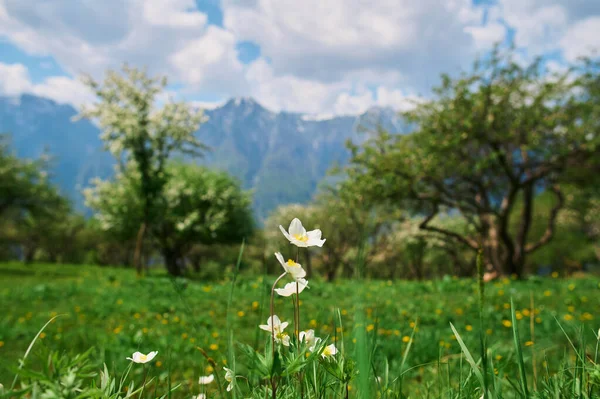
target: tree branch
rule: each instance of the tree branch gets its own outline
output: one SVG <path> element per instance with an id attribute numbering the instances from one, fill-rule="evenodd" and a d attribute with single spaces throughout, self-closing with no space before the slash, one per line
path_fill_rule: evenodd
<path id="1" fill-rule="evenodd" d="M 432 212 L 419 224 L 419 228 L 426 231 L 435 232 L 457 240 L 462 243 L 473 249 L 478 249 L 479 247 L 478 243 L 474 240 L 463 236 L 455 232 L 440 228 L 427 225 L 438 213 L 437 205 Z"/>
<path id="2" fill-rule="evenodd" d="M 557 199 L 557 203 L 552 209 L 549 216 L 547 228 L 541 238 L 537 242 L 527 245 L 525 249 L 525 253 L 529 254 L 538 249 L 547 243 L 553 238 L 555 229 L 556 220 L 558 213 L 564 205 L 564 196 L 558 185 L 553 185 L 550 190 L 554 193 Z"/>

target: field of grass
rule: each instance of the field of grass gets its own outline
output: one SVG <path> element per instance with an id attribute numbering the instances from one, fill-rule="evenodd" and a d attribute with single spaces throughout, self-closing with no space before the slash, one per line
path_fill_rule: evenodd
<path id="1" fill-rule="evenodd" d="M 173 397 L 190 397 L 198 392 L 198 376 L 216 372 L 197 348 L 201 348 L 220 365 L 226 365 L 231 356 L 227 333 L 227 305 L 232 283 L 229 276 L 218 282 L 201 282 L 184 279 L 173 280 L 158 271 L 145 278 L 137 278 L 132 270 L 86 266 L 0 264 L 0 383 L 9 387 L 19 360 L 38 331 L 52 316 L 61 315 L 41 333 L 26 364 L 35 368 L 36 356 L 45 356 L 46 350 L 57 350 L 69 354 L 81 353 L 94 346 L 90 359 L 99 371 L 105 362 L 109 370 L 125 370 L 130 363 L 125 359 L 137 350 L 145 353 L 156 350 L 159 354 L 148 368 L 160 387 L 181 382 Z M 479 354 L 479 311 L 476 280 L 447 278 L 442 280 L 422 282 L 392 281 L 341 281 L 331 284 L 312 278 L 309 289 L 300 295 L 300 329 L 313 328 L 319 336 L 327 337 L 346 353 L 353 354 L 356 332 L 366 332 L 374 375 L 396 378 L 403 371 L 402 391 L 409 397 L 455 397 L 446 395 L 468 378 L 469 367 L 451 327 L 452 323 L 472 353 Z M 506 387 L 517 384 L 518 362 L 515 350 L 510 305 L 511 297 L 515 306 L 514 317 L 520 332 L 529 386 L 533 389 L 543 377 L 554 374 L 565 360 L 574 360 L 579 341 L 595 342 L 600 320 L 600 280 L 595 277 L 561 279 L 548 277 L 516 281 L 506 279 L 486 285 L 486 300 L 483 311 L 485 335 L 496 375 L 506 375 Z M 229 315 L 233 340 L 263 349 L 268 334 L 256 327 L 267 320 L 270 287 L 274 280 L 273 276 L 249 276 L 242 272 L 236 279 Z M 291 323 L 293 316 L 292 300 L 276 297 L 275 313 Z M 356 326 L 357 307 L 364 309 L 365 320 Z M 143 368 L 132 368 L 133 379 L 142 379 Z M 235 371 L 241 375 L 248 371 L 240 360 Z M 356 383 L 352 380 L 349 385 L 350 396 Z M 405 365 L 401 364 L 408 344 Z M 570 343 L 561 327 L 570 335 Z"/>

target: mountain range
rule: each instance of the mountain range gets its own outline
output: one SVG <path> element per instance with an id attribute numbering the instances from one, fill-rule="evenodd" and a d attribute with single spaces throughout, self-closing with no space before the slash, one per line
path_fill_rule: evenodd
<path id="1" fill-rule="evenodd" d="M 270 111 L 251 98 L 234 98 L 217 108 L 203 111 L 207 119 L 196 133 L 198 138 L 211 148 L 203 158 L 192 161 L 226 170 L 240 180 L 244 188 L 253 190 L 254 208 L 257 218 L 261 220 L 278 205 L 290 203 L 304 203 L 310 200 L 329 169 L 335 164 L 344 165 L 351 155 L 345 145 L 347 140 L 358 142 L 365 141 L 369 130 L 379 124 L 390 132 L 404 133 L 409 131 L 409 126 L 390 108 L 372 108 L 360 115 L 322 118 L 296 113 Z M 18 97 L 0 97 L 0 133 L 9 133 L 15 153 L 20 157 L 37 158 L 45 151 L 52 156 L 53 178 L 64 194 L 72 199 L 79 210 L 84 211 L 82 190 L 94 177 L 109 178 L 113 174 L 115 161 L 109 153 L 104 151 L 98 127 L 86 120 L 72 121 L 77 112 L 71 105 L 60 104 L 45 98 L 25 94 Z"/>

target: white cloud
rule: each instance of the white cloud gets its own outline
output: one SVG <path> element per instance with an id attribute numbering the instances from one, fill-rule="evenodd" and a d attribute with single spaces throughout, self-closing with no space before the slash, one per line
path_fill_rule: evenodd
<path id="1" fill-rule="evenodd" d="M 196 8 L 194 0 L 145 0 L 142 7 L 143 16 L 151 24 L 159 26 L 182 27 L 196 27 L 205 25 L 207 22 L 207 16 L 199 12 L 189 12 L 188 10 Z"/>
<path id="2" fill-rule="evenodd" d="M 567 10 L 560 4 L 545 4 L 532 0 L 505 0 L 502 2 L 503 8 L 503 18 L 509 25 L 516 29 L 515 40 L 518 46 L 526 47 L 532 53 L 537 54 L 552 49 L 563 34 L 567 26 L 568 16 Z"/>
<path id="3" fill-rule="evenodd" d="M 481 22 L 482 8 L 472 6 L 471 0 L 454 0 L 450 1 L 426 0 L 417 2 L 410 0 L 384 0 L 369 2 L 358 0 L 308 0 L 300 2 L 293 0 L 264 0 L 251 2 L 223 0 L 224 25 L 234 32 L 239 39 L 254 41 L 260 45 L 262 54 L 270 59 L 276 76 L 288 74 L 307 79 L 329 82 L 357 70 L 373 69 L 398 70 L 406 77 L 405 83 L 427 87 L 432 75 L 436 75 L 444 69 L 451 69 L 465 64 L 473 53 L 473 39 L 464 29 L 465 24 L 472 25 Z"/>
<path id="4" fill-rule="evenodd" d="M 207 16 L 196 9 L 194 0 L 115 0 L 97 1 L 83 0 L 74 2 L 60 1 L 38 1 L 25 3 L 20 0 L 0 0 L 0 34 L 31 55 L 51 55 L 64 70 L 74 75 L 87 72 L 98 78 L 106 68 L 119 68 L 124 61 L 136 66 L 148 66 L 151 73 L 169 75 L 176 80 L 180 78 L 169 62 L 171 56 L 203 36 L 207 31 Z"/>
<path id="5" fill-rule="evenodd" d="M 588 53 L 590 47 L 598 47 L 598 25 L 597 19 L 600 15 L 600 1 L 594 0 L 502 0 L 495 16 L 502 19 L 511 27 L 515 29 L 515 43 L 531 57 L 554 51 L 561 52 L 567 60 L 572 60 L 579 55 Z"/>
<path id="6" fill-rule="evenodd" d="M 182 81 L 196 87 L 200 87 L 204 90 L 209 90 L 213 93 L 220 94 L 224 91 L 233 92 L 242 90 L 243 81 L 241 80 L 243 67 L 237 58 L 237 54 L 235 49 L 236 41 L 233 33 L 211 26 L 202 37 L 191 41 L 171 56 L 170 61 Z"/>
<path id="7" fill-rule="evenodd" d="M 430 88 L 439 83 L 439 72 L 455 73 L 469 67 L 475 56 L 483 54 L 493 44 L 505 38 L 509 27 L 515 30 L 515 39 L 522 63 L 544 52 L 561 53 L 570 61 L 600 44 L 600 0 L 499 0 L 492 5 L 474 5 L 472 0 L 327 0 L 221 0 L 224 27 L 208 25 L 208 16 L 198 10 L 195 0 L 80 0 L 75 2 L 33 0 L 26 4 L 21 0 L 0 0 L 0 35 L 33 56 L 49 56 L 73 77 L 84 71 L 99 79 L 106 68 L 117 68 L 124 62 L 137 66 L 148 66 L 151 74 L 167 74 L 179 95 L 226 100 L 233 96 L 252 96 L 270 109 L 319 114 L 338 114 L 359 113 L 374 105 L 406 109 L 416 100 L 430 96 Z M 0 70 L 0 92 L 9 93 L 31 92 L 74 104 L 90 100 L 80 83 L 68 77 L 50 77 L 38 84 L 32 84 L 24 67 L 4 64 Z M 248 66 L 238 60 L 237 43 L 247 40 L 260 46 L 260 57 Z"/>
<path id="8" fill-rule="evenodd" d="M 297 77 L 292 75 L 276 76 L 271 66 L 263 59 L 258 59 L 249 66 L 245 76 L 253 96 L 263 105 L 273 110 L 283 110 L 312 113 L 323 112 L 326 105 L 331 105 L 337 92 L 341 90 L 348 90 L 352 87 L 347 82 L 333 83 L 325 83 Z"/>
<path id="9" fill-rule="evenodd" d="M 190 101 L 190 104 L 194 107 L 205 110 L 211 110 L 219 107 L 225 104 L 221 101 L 212 102 L 206 101 Z"/>
<path id="10" fill-rule="evenodd" d="M 0 94 L 10 96 L 14 96 L 30 90 L 31 86 L 27 69 L 23 64 L 5 64 L 0 62 Z"/>
<path id="11" fill-rule="evenodd" d="M 72 79 L 68 77 L 60 76 L 55 77 L 47 77 L 42 83 L 33 85 L 31 93 L 52 99 L 60 103 L 65 103 L 73 105 L 76 108 L 84 104 L 88 104 L 94 101 L 95 97 L 93 93 L 84 85 L 80 81 Z"/>
<path id="12" fill-rule="evenodd" d="M 564 55 L 567 60 L 573 61 L 582 56 L 588 56 L 594 54 L 597 56 L 600 52 L 600 16 L 591 17 L 573 24 L 568 30 L 560 43 L 561 46 L 564 50 Z"/>
<path id="13" fill-rule="evenodd" d="M 32 83 L 27 69 L 23 64 L 5 64 L 0 62 L 0 95 L 15 96 L 25 93 L 33 94 L 51 99 L 61 103 L 67 103 L 77 107 L 83 104 L 93 101 L 93 94 L 80 81 L 72 79 L 68 77 L 60 76 L 49 77 L 39 84 Z"/>
<path id="14" fill-rule="evenodd" d="M 464 31 L 470 34 L 473 38 L 477 49 L 487 50 L 497 43 L 503 41 L 506 36 L 506 27 L 500 23 L 494 22 L 483 26 L 465 26 Z"/>

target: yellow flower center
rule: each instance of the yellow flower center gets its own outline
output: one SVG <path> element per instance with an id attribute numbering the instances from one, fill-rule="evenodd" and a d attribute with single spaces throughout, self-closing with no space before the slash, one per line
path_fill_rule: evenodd
<path id="1" fill-rule="evenodd" d="M 298 267 L 299 265 L 291 259 L 289 259 L 286 263 L 288 266 L 293 267 Z"/>
<path id="2" fill-rule="evenodd" d="M 332 354 L 331 349 L 329 347 L 325 347 L 323 351 L 323 355 L 327 356 L 331 356 Z"/>
<path id="3" fill-rule="evenodd" d="M 140 361 L 145 361 L 147 360 L 147 356 L 143 354 L 141 354 L 140 357 Z"/>
<path id="4" fill-rule="evenodd" d="M 305 234 L 294 234 L 293 237 L 294 238 L 299 241 L 303 242 L 307 242 L 308 240 L 308 236 Z"/>
<path id="5" fill-rule="evenodd" d="M 283 341 L 284 339 L 287 335 L 287 333 L 279 331 L 276 331 L 275 334 L 275 338 Z"/>

